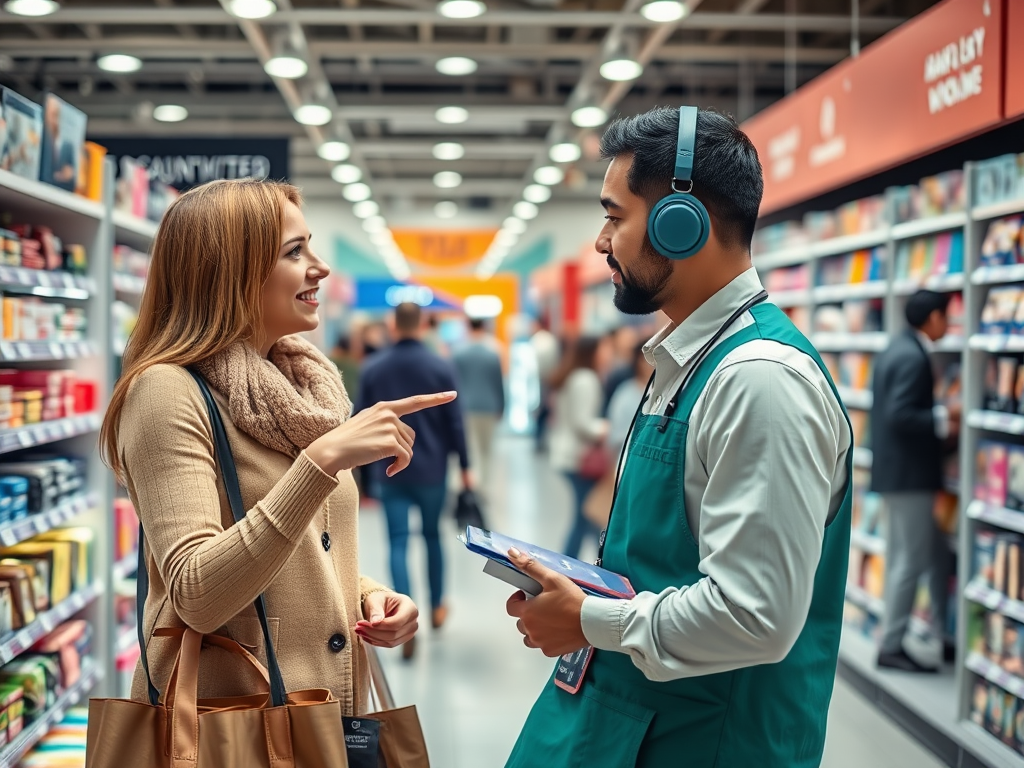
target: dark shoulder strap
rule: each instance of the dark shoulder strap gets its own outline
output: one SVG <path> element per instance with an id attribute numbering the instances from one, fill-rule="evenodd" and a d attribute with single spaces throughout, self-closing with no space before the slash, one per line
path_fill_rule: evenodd
<path id="1" fill-rule="evenodd" d="M 206 404 L 213 433 L 216 457 L 233 517 L 237 524 L 246 516 L 235 464 L 220 413 L 207 384 L 201 375 L 191 369 L 187 369 L 196 382 Z M 157 706 L 160 694 L 153 684 L 149 669 L 143 624 L 145 600 L 149 590 L 149 582 L 144 553 L 144 533 L 140 521 L 139 560 L 137 591 L 137 620 L 142 664 L 147 678 L 148 696 L 152 705 Z M 286 702 L 286 691 L 273 644 L 268 622 L 264 596 L 260 593 L 254 603 L 264 637 L 272 705 L 276 707 L 284 706 Z"/>

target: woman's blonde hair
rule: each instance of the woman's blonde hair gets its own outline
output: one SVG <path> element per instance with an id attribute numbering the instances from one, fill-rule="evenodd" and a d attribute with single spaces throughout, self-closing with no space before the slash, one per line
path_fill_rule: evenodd
<path id="1" fill-rule="evenodd" d="M 116 384 L 99 434 L 103 458 L 120 479 L 124 468 L 116 442 L 122 410 L 133 382 L 150 367 L 160 364 L 187 366 L 212 356 L 239 340 L 250 339 L 259 346 L 262 329 L 262 289 L 276 264 L 281 243 L 285 203 L 302 204 L 298 188 L 281 182 L 250 179 L 214 181 L 187 191 L 166 210 L 153 244 L 150 269 L 137 323 L 124 354 L 122 375 Z"/>

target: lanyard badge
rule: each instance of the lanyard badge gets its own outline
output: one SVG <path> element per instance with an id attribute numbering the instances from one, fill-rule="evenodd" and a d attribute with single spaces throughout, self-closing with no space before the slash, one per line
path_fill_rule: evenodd
<path id="1" fill-rule="evenodd" d="M 563 655 L 558 661 L 554 679 L 555 685 L 571 694 L 576 694 L 581 688 L 585 674 L 592 658 L 595 650 L 591 645 L 580 650 Z"/>

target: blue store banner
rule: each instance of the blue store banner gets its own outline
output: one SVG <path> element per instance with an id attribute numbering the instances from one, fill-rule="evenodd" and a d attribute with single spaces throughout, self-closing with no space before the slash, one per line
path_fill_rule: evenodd
<path id="1" fill-rule="evenodd" d="M 148 170 L 151 182 L 172 186 L 180 191 L 214 180 L 251 177 L 285 180 L 289 179 L 289 138 L 192 138 L 160 137 L 101 137 L 89 136 L 91 140 L 107 148 L 109 155 L 115 159 L 120 173 L 121 158 L 130 158 Z"/>
<path id="2" fill-rule="evenodd" d="M 456 310 L 460 308 L 457 304 L 445 300 L 432 289 L 424 285 L 410 284 L 384 279 L 358 279 L 354 285 L 355 299 L 353 309 L 370 311 L 375 310 L 389 310 L 405 302 L 415 303 L 425 308 Z"/>

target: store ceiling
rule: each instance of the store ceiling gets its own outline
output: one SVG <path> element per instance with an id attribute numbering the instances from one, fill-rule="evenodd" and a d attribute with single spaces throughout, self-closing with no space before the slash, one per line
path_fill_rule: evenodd
<path id="1" fill-rule="evenodd" d="M 934 0 L 859 0 L 859 22 L 852 22 L 850 0 L 689 0 L 692 13 L 679 22 L 658 25 L 639 15 L 640 0 L 487 0 L 487 13 L 475 19 L 455 20 L 441 17 L 433 0 L 277 0 L 277 14 L 248 22 L 229 14 L 216 0 L 130 0 L 100 4 L 83 0 L 63 0 L 60 12 L 33 20 L 0 12 L 0 82 L 34 99 L 51 90 L 88 112 L 93 135 L 292 136 L 292 175 L 310 197 L 340 198 L 342 189 L 315 148 L 326 139 L 344 139 L 383 211 L 428 209 L 441 199 L 492 212 L 497 220 L 506 215 L 540 165 L 549 164 L 548 147 L 558 141 L 578 141 L 586 155 L 555 189 L 554 200 L 592 195 L 600 183 L 601 165 L 586 156 L 595 142 L 569 120 L 576 107 L 599 103 L 613 114 L 632 114 L 654 105 L 692 102 L 725 109 L 742 120 L 849 55 L 855 36 L 862 47 L 932 4 Z M 305 48 L 310 72 L 299 80 L 271 79 L 261 63 L 286 39 Z M 609 83 L 597 71 L 616 52 L 646 61 L 642 75 L 633 83 Z M 334 109 L 334 121 L 321 127 L 303 127 L 292 118 L 292 108 L 313 98 Z M 96 66 L 99 55 L 129 53 L 144 62 L 137 72 L 113 75 Z M 479 66 L 473 74 L 453 77 L 435 71 L 437 60 L 452 56 L 471 57 Z M 190 115 L 182 123 L 155 122 L 154 105 L 183 105 Z M 434 111 L 443 105 L 467 108 L 469 120 L 456 126 L 436 122 Z M 463 159 L 435 160 L 431 149 L 440 141 L 458 141 L 466 147 Z M 441 170 L 457 170 L 464 182 L 454 190 L 435 187 L 432 176 Z"/>

